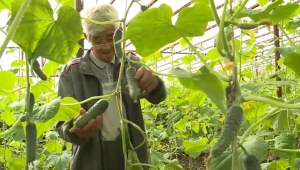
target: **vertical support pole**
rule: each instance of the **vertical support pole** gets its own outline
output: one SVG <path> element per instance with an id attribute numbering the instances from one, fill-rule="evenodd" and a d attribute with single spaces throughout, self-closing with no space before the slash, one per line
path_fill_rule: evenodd
<path id="1" fill-rule="evenodd" d="M 82 48 L 79 49 L 77 54 L 76 55 L 77 58 L 81 57 L 84 53 L 84 39 L 80 39 L 78 43 Z M 83 0 L 75 0 L 75 8 L 77 12 L 80 12 L 83 8 Z"/>
<path id="2" fill-rule="evenodd" d="M 273 30 L 275 37 L 274 35 L 274 39 L 276 39 L 278 40 L 274 41 L 274 46 L 276 47 L 280 47 L 280 44 L 279 39 L 276 38 L 279 37 L 279 30 L 277 24 L 274 24 L 273 26 Z M 281 69 L 279 65 L 278 64 L 279 58 L 280 60 L 280 54 L 277 50 L 275 53 L 275 61 L 276 71 L 279 71 Z M 282 86 L 278 86 L 276 91 L 277 95 L 279 98 L 282 97 Z M 281 81 L 281 78 L 277 76 L 276 77 L 276 81 Z M 273 2 L 276 0 L 272 0 Z"/>

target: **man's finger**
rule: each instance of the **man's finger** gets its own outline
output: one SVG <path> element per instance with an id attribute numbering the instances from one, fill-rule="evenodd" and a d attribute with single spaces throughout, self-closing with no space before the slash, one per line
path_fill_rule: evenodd
<path id="1" fill-rule="evenodd" d="M 98 127 L 100 123 L 100 115 L 96 117 L 95 120 L 94 125 L 93 123 L 92 130 L 93 132 L 97 132 L 99 130 Z"/>
<path id="2" fill-rule="evenodd" d="M 85 109 L 84 108 L 80 108 L 80 115 L 82 115 L 86 113 Z"/>
<path id="3" fill-rule="evenodd" d="M 100 118 L 98 126 L 98 129 L 101 129 L 102 128 L 103 116 L 102 114 L 100 117 Z"/>
<path id="4" fill-rule="evenodd" d="M 93 120 L 90 120 L 88 124 L 81 129 L 81 131 L 90 131 L 90 130 L 94 124 L 95 120 L 96 119 L 91 119 Z"/>
<path id="5" fill-rule="evenodd" d="M 149 94 L 156 86 L 155 83 L 151 83 L 145 91 L 145 94 Z"/>
<path id="6" fill-rule="evenodd" d="M 140 67 L 137 71 L 136 74 L 135 79 L 138 81 L 142 78 L 145 72 L 145 68 L 144 67 Z"/>
<path id="7" fill-rule="evenodd" d="M 141 79 L 140 78 L 139 85 L 140 87 L 143 91 L 146 90 L 151 83 L 151 81 L 149 81 L 149 73 L 145 73 Z"/>

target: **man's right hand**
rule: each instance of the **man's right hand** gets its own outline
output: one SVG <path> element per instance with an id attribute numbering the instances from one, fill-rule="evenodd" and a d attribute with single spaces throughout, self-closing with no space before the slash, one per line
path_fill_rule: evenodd
<path id="1" fill-rule="evenodd" d="M 82 128 L 78 129 L 74 129 L 73 133 L 74 133 L 80 138 L 87 138 L 94 137 L 98 132 L 101 128 L 102 127 L 103 115 L 99 115 L 94 119 L 90 120 L 87 125 Z M 86 114 L 86 113 L 85 109 L 81 108 L 80 110 L 80 114 L 76 116 L 73 118 L 73 122 L 78 119 L 80 115 Z"/>

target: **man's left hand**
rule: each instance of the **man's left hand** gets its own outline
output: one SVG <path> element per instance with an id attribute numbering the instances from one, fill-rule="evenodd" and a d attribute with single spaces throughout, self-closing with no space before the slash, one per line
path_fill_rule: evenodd
<path id="1" fill-rule="evenodd" d="M 140 67 L 137 71 L 136 76 L 137 77 L 135 77 L 139 85 L 140 89 L 141 92 L 145 94 L 149 94 L 151 92 L 157 87 L 158 83 L 156 76 L 150 71 L 146 68 L 144 67 Z"/>

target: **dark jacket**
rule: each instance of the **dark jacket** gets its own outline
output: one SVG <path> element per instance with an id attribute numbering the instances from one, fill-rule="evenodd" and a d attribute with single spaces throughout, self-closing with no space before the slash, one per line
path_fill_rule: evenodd
<path id="1" fill-rule="evenodd" d="M 78 101 L 82 101 L 90 97 L 102 95 L 101 84 L 91 69 L 91 64 L 93 64 L 89 57 L 90 49 L 82 57 L 75 59 L 65 66 L 60 76 L 58 91 L 58 96 L 63 97 L 73 97 Z M 114 160 L 105 160 L 103 153 L 104 149 L 109 149 L 103 147 L 103 141 L 101 137 L 101 131 L 100 129 L 99 134 L 92 138 L 88 139 L 83 139 L 68 131 L 72 126 L 72 117 L 67 121 L 58 123 L 56 127 L 60 137 L 66 141 L 72 143 L 72 153 L 71 170 L 107 170 L 102 167 L 103 162 L 112 161 Z M 126 69 L 128 68 L 128 64 L 126 61 L 125 64 L 121 83 L 122 93 L 122 99 L 125 105 L 127 115 L 127 119 L 138 125 L 141 129 L 145 131 L 143 117 L 141 109 L 140 102 L 134 104 L 131 98 L 130 98 L 126 89 L 127 82 L 126 77 Z M 162 80 L 157 76 L 158 83 L 159 81 L 157 88 L 150 94 L 146 96 L 146 99 L 153 104 L 157 104 L 166 99 L 166 89 Z M 129 124 L 129 132 L 132 144 L 135 146 L 139 145 L 143 140 L 143 138 L 139 131 L 138 131 Z M 148 146 L 146 142 L 143 146 L 136 150 L 136 151 L 141 163 L 148 163 L 149 158 L 148 151 Z M 118 79 L 121 62 L 116 56 L 115 65 L 114 79 Z M 81 105 L 86 111 L 98 100 L 93 100 Z M 140 58 L 130 53 L 126 55 L 138 62 Z M 131 64 L 137 70 L 141 65 Z"/>

